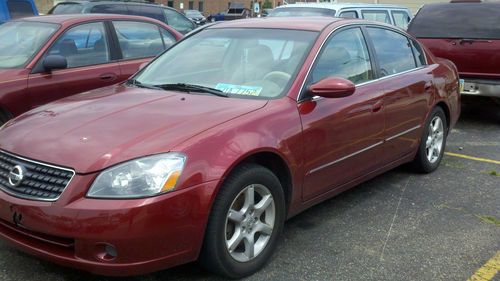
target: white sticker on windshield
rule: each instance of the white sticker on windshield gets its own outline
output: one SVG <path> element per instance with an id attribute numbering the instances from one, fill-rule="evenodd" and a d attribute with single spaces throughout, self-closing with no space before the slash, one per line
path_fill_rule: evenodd
<path id="1" fill-rule="evenodd" d="M 259 96 L 263 88 L 262 87 L 254 86 L 234 85 L 232 84 L 218 83 L 215 88 L 224 92 L 224 93 L 231 94 L 242 95 Z"/>

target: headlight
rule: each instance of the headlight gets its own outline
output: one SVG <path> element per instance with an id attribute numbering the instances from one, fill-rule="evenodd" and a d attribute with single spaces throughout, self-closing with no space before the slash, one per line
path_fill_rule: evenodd
<path id="1" fill-rule="evenodd" d="M 166 153 L 133 160 L 108 169 L 102 172 L 95 180 L 87 194 L 88 197 L 101 198 L 136 198 L 152 196 L 163 193 L 169 192 L 175 189 L 178 180 L 182 172 L 185 163 L 186 157 L 179 153 Z"/>

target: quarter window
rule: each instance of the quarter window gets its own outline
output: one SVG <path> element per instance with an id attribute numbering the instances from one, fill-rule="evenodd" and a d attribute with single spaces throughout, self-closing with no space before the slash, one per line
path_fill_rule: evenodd
<path id="1" fill-rule="evenodd" d="M 392 11 L 393 21 L 394 19 L 394 24 L 399 27 L 406 30 L 408 27 L 410 20 L 409 14 L 403 11 Z"/>
<path id="2" fill-rule="evenodd" d="M 168 25 L 172 26 L 173 28 L 182 33 L 186 33 L 190 31 L 194 28 L 193 23 L 179 13 L 173 10 L 169 9 L 164 9 L 164 11 L 167 21 Z"/>
<path id="3" fill-rule="evenodd" d="M 407 37 L 399 33 L 386 29 L 369 27 L 367 29 L 374 46 L 379 65 L 379 71 L 381 76 L 392 75 L 415 68 L 416 64 L 411 45 Z"/>
<path id="4" fill-rule="evenodd" d="M 166 49 L 166 47 L 158 26 L 149 23 L 129 21 L 112 21 L 116 31 L 122 53 L 124 59 L 132 59 L 150 57 L 157 55 Z M 172 42 L 167 42 L 169 48 L 172 44 Z"/>
<path id="5" fill-rule="evenodd" d="M 411 44 L 412 44 L 412 48 L 415 58 L 416 66 L 419 67 L 421 66 L 426 65 L 424 52 L 423 51 L 421 47 L 416 41 L 412 40 L 410 40 Z"/>
<path id="6" fill-rule="evenodd" d="M 383 10 L 378 10 L 380 11 L 374 10 L 364 10 L 366 11 L 362 11 L 362 16 L 364 19 L 381 22 L 388 23 L 390 24 L 391 22 L 388 12 Z"/>
<path id="7" fill-rule="evenodd" d="M 373 74 L 370 59 L 365 40 L 360 28 L 352 28 L 338 32 L 331 38 L 322 51 L 312 72 L 312 83 L 316 82 L 328 76 L 332 76 L 344 78 L 349 80 L 356 84 L 362 83 L 373 79 Z"/>
<path id="8" fill-rule="evenodd" d="M 66 58 L 68 64 L 68 68 L 107 63 L 110 59 L 108 44 L 106 38 L 106 34 L 103 23 L 87 23 L 72 28 L 63 34 L 50 49 L 48 53 L 51 55 L 60 55 Z"/>

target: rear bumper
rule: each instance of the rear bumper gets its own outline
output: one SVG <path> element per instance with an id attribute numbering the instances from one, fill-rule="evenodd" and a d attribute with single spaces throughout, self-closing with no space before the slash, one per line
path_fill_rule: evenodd
<path id="1" fill-rule="evenodd" d="M 498 80 L 473 79 L 470 78 L 462 78 L 465 80 L 464 91 L 461 92 L 462 95 L 472 95 L 481 96 L 496 97 L 500 97 L 500 81 Z"/>
<path id="2" fill-rule="evenodd" d="M 0 191 L 0 237 L 23 251 L 58 264 L 102 275 L 119 276 L 139 275 L 164 269 L 195 260 L 199 253 L 203 240 L 205 227 L 211 202 L 210 195 L 216 187 L 216 182 L 210 182 L 152 198 L 129 200 L 100 200 L 83 198 L 61 207 L 51 203 L 32 201 L 15 198 Z M 107 255 L 106 246 L 112 246 L 116 251 L 116 257 Z"/>

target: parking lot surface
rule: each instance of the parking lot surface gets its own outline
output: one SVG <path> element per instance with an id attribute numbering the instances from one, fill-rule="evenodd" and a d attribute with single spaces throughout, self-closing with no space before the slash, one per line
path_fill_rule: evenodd
<path id="1" fill-rule="evenodd" d="M 456 127 L 449 136 L 446 151 L 454 154 L 447 154 L 437 171 L 429 175 L 415 174 L 408 166 L 401 167 L 380 176 L 310 209 L 288 221 L 277 250 L 270 263 L 261 271 L 246 280 L 468 280 L 500 251 L 500 138 L 500 106 L 487 99 L 469 98 L 463 100 L 462 115 Z M 91 275 L 83 272 L 58 266 L 35 258 L 18 251 L 0 241 L 0 280 L 83 280 L 87 281 L 122 280 L 146 281 L 161 280 L 222 280 L 216 276 L 203 270 L 194 263 L 144 276 L 117 279 Z M 498 275 L 485 280 L 500 280 Z"/>

